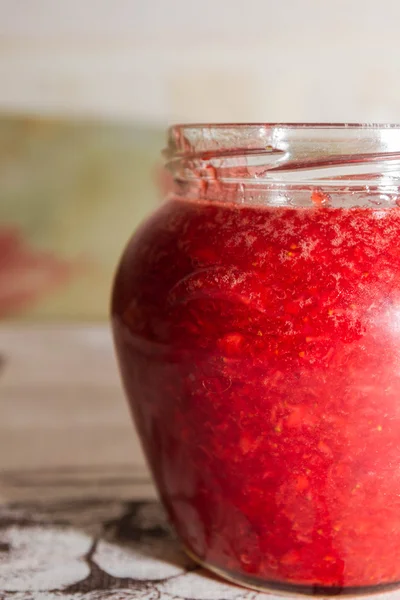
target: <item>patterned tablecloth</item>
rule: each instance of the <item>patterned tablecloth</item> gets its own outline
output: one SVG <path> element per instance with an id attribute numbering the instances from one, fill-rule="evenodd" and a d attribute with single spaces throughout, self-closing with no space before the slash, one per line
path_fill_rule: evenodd
<path id="1" fill-rule="evenodd" d="M 125 467 L 121 469 L 68 469 L 9 472 L 2 475 L 1 486 L 13 492 L 15 500 L 2 505 L 0 511 L 0 597 L 8 600 L 127 600 L 131 599 L 156 600 L 255 600 L 265 596 L 220 581 L 193 563 L 182 551 L 170 530 L 160 505 L 156 500 L 143 498 L 143 494 L 149 486 L 148 475 L 136 470 L 128 471 Z"/>

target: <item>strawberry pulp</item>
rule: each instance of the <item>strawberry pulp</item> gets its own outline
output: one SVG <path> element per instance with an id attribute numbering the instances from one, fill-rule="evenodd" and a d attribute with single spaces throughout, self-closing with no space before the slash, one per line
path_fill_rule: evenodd
<path id="1" fill-rule="evenodd" d="M 336 589 L 359 588 L 400 582 L 400 280 L 400 208 L 336 208 L 318 204 L 308 207 L 253 206 L 174 199 L 168 202 L 135 234 L 124 255 L 116 279 L 113 302 L 114 335 L 125 387 L 162 500 L 178 533 L 188 550 L 203 562 L 239 580 L 261 586 L 274 584 L 305 589 Z"/>

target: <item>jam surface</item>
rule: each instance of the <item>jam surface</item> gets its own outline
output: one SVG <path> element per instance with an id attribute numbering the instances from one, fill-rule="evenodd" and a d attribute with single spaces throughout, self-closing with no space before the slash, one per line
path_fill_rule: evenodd
<path id="1" fill-rule="evenodd" d="M 117 275 L 113 301 L 114 333 L 124 384 L 159 491 L 175 527 L 188 550 L 208 565 L 252 582 L 344 589 L 400 582 L 400 208 L 361 207 L 345 209 L 326 206 L 294 207 L 251 206 L 175 199 L 168 202 L 137 232 L 126 250 Z"/>

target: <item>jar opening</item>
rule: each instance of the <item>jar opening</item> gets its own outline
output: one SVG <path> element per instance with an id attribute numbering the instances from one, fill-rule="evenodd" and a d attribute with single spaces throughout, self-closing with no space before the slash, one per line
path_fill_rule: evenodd
<path id="1" fill-rule="evenodd" d="M 217 181 L 221 184 L 241 184 L 245 186 L 321 186 L 339 189 L 370 189 L 389 192 L 397 191 L 400 184 L 400 124 L 326 124 L 255 123 L 251 124 L 184 124 L 171 127 L 168 133 L 168 146 L 164 153 L 167 160 L 167 166 L 172 172 L 176 181 L 189 183 L 198 180 L 209 182 Z"/>

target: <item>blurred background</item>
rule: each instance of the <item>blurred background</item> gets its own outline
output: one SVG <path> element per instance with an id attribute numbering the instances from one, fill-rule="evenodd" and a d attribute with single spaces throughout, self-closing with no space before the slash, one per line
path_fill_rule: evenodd
<path id="1" fill-rule="evenodd" d="M 166 125 L 180 121 L 400 121 L 400 39 L 398 32 L 400 5 L 396 0 L 382 0 L 378 3 L 361 0 L 245 0 L 203 0 L 199 2 L 177 0 L 0 0 L 0 320 L 101 321 L 107 318 L 110 287 L 115 264 L 131 232 L 160 199 L 156 186 Z"/>

